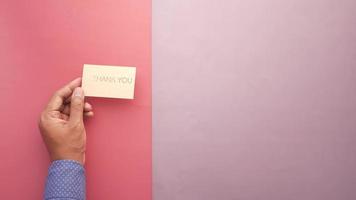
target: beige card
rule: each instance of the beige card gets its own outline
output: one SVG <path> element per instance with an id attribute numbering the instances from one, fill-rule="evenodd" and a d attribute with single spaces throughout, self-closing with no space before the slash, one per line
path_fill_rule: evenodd
<path id="1" fill-rule="evenodd" d="M 134 67 L 112 66 L 100 65 L 84 64 L 83 70 L 82 83 L 82 87 L 86 96 L 101 97 L 113 98 L 134 99 L 134 92 L 135 80 L 136 68 Z"/>

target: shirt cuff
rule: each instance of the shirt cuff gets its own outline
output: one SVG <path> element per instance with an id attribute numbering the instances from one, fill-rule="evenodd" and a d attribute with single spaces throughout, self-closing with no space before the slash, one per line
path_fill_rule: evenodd
<path id="1" fill-rule="evenodd" d="M 49 168 L 48 173 L 45 189 L 44 200 L 64 199 L 85 200 L 85 170 L 83 166 L 79 162 L 71 160 L 56 160 L 58 161 L 53 161 Z"/>

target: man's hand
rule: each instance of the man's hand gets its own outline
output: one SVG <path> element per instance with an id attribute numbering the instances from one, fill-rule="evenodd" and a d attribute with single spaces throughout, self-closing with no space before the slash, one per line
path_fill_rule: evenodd
<path id="1" fill-rule="evenodd" d="M 84 164 L 85 160 L 86 140 L 86 134 L 82 116 L 93 116 L 92 108 L 89 103 L 84 103 L 84 93 L 81 87 L 81 78 L 77 78 L 56 92 L 55 92 L 45 109 L 41 114 L 39 122 L 39 128 L 50 155 L 51 161 L 65 159 L 74 160 Z"/>

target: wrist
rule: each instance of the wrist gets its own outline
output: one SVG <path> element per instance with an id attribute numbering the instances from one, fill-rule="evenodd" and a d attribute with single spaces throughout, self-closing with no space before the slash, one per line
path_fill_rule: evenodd
<path id="1" fill-rule="evenodd" d="M 71 160 L 76 162 L 82 165 L 84 165 L 84 153 L 77 153 L 75 154 L 59 154 L 59 155 L 57 154 L 51 155 L 51 160 L 52 162 L 60 160 Z"/>

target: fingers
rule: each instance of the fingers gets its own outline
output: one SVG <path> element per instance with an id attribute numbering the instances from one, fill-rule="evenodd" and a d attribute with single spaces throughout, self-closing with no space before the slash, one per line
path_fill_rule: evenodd
<path id="1" fill-rule="evenodd" d="M 85 111 L 84 116 L 89 117 L 93 117 L 94 116 L 94 112 L 90 111 L 91 112 L 86 112 Z"/>
<path id="2" fill-rule="evenodd" d="M 84 105 L 84 114 L 87 112 L 89 112 L 93 110 L 92 105 L 87 102 L 85 102 Z M 63 106 L 63 108 L 61 112 L 64 114 L 69 115 L 70 113 L 70 104 L 65 104 L 67 105 Z"/>
<path id="3" fill-rule="evenodd" d="M 84 111 L 87 112 L 94 110 L 93 109 L 91 105 L 92 104 L 90 104 L 87 102 L 85 102 L 84 107 Z"/>
<path id="4" fill-rule="evenodd" d="M 75 88 L 80 86 L 81 84 L 81 78 L 76 78 L 76 79 L 72 81 L 54 93 L 49 102 L 47 105 L 46 110 L 51 111 L 56 111 L 60 110 L 63 104 L 64 100 L 70 96 Z"/>
<path id="5" fill-rule="evenodd" d="M 83 88 L 78 87 L 76 88 L 75 88 L 73 93 L 72 95 L 70 109 L 70 115 L 69 122 L 73 124 L 82 123 L 83 121 L 84 102 L 84 93 L 82 89 Z"/>

